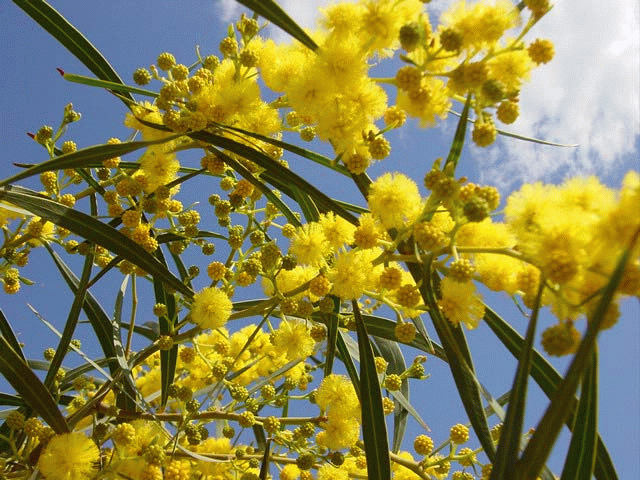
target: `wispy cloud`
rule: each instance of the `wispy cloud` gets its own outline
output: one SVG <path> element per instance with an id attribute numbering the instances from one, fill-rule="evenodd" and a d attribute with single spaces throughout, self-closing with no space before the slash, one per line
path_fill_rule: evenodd
<path id="1" fill-rule="evenodd" d="M 505 188 L 521 181 L 556 178 L 561 175 L 595 173 L 607 175 L 621 167 L 621 160 L 633 151 L 640 131 L 640 87 L 638 72 L 640 66 L 638 4 L 636 0 L 617 0 L 609 2 L 591 2 L 584 8 L 570 2 L 558 2 L 547 16 L 530 32 L 529 40 L 539 37 L 551 38 L 556 47 L 556 56 L 552 62 L 537 69 L 521 94 L 521 118 L 507 130 L 560 143 L 579 144 L 577 149 L 537 146 L 507 139 L 479 155 L 485 180 L 493 179 Z M 638 168 L 640 162 L 637 157 L 634 167 Z"/>
<path id="2" fill-rule="evenodd" d="M 640 56 L 639 5 L 637 0 L 613 0 L 608 2 L 590 2 L 586 5 L 557 1 L 550 13 L 528 34 L 528 41 L 539 37 L 552 39 L 556 48 L 556 56 L 552 62 L 535 70 L 529 83 L 523 87 L 521 95 L 521 115 L 517 122 L 504 129 L 522 135 L 567 144 L 579 144 L 579 148 L 562 148 L 536 145 L 505 138 L 489 149 L 474 149 L 482 172 L 482 180 L 507 188 L 523 181 L 548 180 L 565 174 L 596 173 L 606 175 L 620 167 L 621 159 L 632 154 L 640 132 Z M 278 3 L 303 27 L 312 28 L 318 15 L 318 9 L 329 4 L 331 0 L 283 0 Z M 435 0 L 428 6 L 433 23 L 452 1 L 448 0 Z M 233 0 L 221 0 L 222 12 L 230 19 L 237 15 L 239 9 Z M 289 38 L 284 32 L 274 29 L 271 34 L 280 41 Z"/>

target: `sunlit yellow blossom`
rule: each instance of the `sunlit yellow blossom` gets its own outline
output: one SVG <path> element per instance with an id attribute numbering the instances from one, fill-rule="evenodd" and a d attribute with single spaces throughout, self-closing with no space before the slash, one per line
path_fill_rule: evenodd
<path id="1" fill-rule="evenodd" d="M 524 80 L 528 80 L 533 66 L 533 64 L 526 50 L 515 50 L 497 55 L 487 62 L 490 77 L 499 81 L 509 90 L 514 90 L 519 88 Z"/>
<path id="2" fill-rule="evenodd" d="M 146 174 L 147 182 L 144 188 L 146 193 L 154 192 L 159 186 L 164 185 L 174 180 L 179 169 L 180 165 L 178 161 L 173 153 L 165 153 L 162 146 L 150 146 L 147 150 L 141 157 L 139 161 L 143 172 Z"/>
<path id="3" fill-rule="evenodd" d="M 484 313 L 484 306 L 476 291 L 475 285 L 472 281 L 461 283 L 446 277 L 441 281 L 441 298 L 438 303 L 445 317 L 455 325 L 463 323 L 470 329 L 476 328 Z"/>
<path id="4" fill-rule="evenodd" d="M 284 353 L 288 360 L 295 360 L 305 358 L 313 353 L 315 342 L 310 336 L 309 329 L 303 322 L 294 320 L 283 320 L 278 329 L 274 331 L 272 343 L 277 350 Z"/>
<path id="5" fill-rule="evenodd" d="M 372 248 L 376 246 L 379 239 L 383 237 L 383 232 L 381 226 L 373 216 L 369 213 L 365 213 L 359 217 L 359 224 L 354 233 L 354 241 L 357 246 L 364 249 Z"/>
<path id="6" fill-rule="evenodd" d="M 234 450 L 228 438 L 222 437 L 219 438 L 209 437 L 193 448 L 197 453 L 208 454 L 225 454 L 232 453 Z M 197 472 L 209 478 L 218 478 L 225 479 L 229 477 L 232 466 L 229 462 L 209 461 L 199 460 L 197 463 Z"/>
<path id="7" fill-rule="evenodd" d="M 263 45 L 259 53 L 259 67 L 265 84 L 271 89 L 278 92 L 285 91 L 289 86 L 291 81 L 300 76 L 307 63 L 313 59 L 314 53 L 305 47 L 298 44 L 277 44 L 271 40 L 267 40 Z"/>
<path id="8" fill-rule="evenodd" d="M 418 480 L 422 478 L 411 470 L 395 462 L 391 463 L 393 475 L 394 480 Z M 405 460 L 414 461 L 413 457 L 410 453 L 405 451 L 402 451 L 397 454 Z"/>
<path id="9" fill-rule="evenodd" d="M 300 473 L 300 469 L 296 465 L 292 464 L 288 464 L 283 467 L 279 474 L 280 480 L 297 480 Z"/>
<path id="10" fill-rule="evenodd" d="M 333 31 L 334 34 L 353 33 L 354 25 L 358 25 L 362 22 L 362 18 L 366 10 L 362 4 L 341 2 L 330 5 L 321 10 L 322 16 L 320 24 L 326 28 Z"/>
<path id="11" fill-rule="evenodd" d="M 317 390 L 316 401 L 321 410 L 335 413 L 334 419 L 339 416 L 348 417 L 359 418 L 359 402 L 354 387 L 348 378 L 342 375 L 330 374 L 324 378 Z"/>
<path id="12" fill-rule="evenodd" d="M 415 182 L 401 173 L 386 173 L 374 181 L 370 189 L 368 197 L 368 202 L 372 215 L 379 219 L 386 228 L 401 228 L 415 219 L 421 210 L 421 197 Z"/>
<path id="13" fill-rule="evenodd" d="M 318 469 L 317 476 L 317 480 L 348 480 L 349 476 L 347 471 L 343 469 L 330 464 L 326 464 Z"/>
<path id="14" fill-rule="evenodd" d="M 42 245 L 46 241 L 52 240 L 52 235 L 54 231 L 54 224 L 48 221 L 42 222 L 40 217 L 34 216 L 27 225 L 27 233 L 35 237 L 27 241 L 31 246 L 37 246 Z"/>
<path id="15" fill-rule="evenodd" d="M 518 11 L 512 3 L 502 0 L 491 3 L 487 2 L 476 2 L 470 6 L 463 0 L 451 6 L 449 10 L 442 15 L 441 22 L 443 26 L 452 28 L 462 36 L 462 48 L 471 50 L 486 47 L 490 47 L 496 43 L 507 30 L 516 26 L 518 19 Z"/>
<path id="16" fill-rule="evenodd" d="M 400 1 L 390 0 L 365 0 L 363 3 L 366 9 L 362 17 L 361 34 L 369 51 L 384 55 L 384 50 L 390 48 L 394 47 L 398 44 L 399 30 L 405 24 L 417 20 L 418 16 L 423 12 L 423 4 L 418 0 L 404 0 Z"/>
<path id="17" fill-rule="evenodd" d="M 372 269 L 371 262 L 373 256 L 377 256 L 375 250 L 349 250 L 351 251 L 338 253 L 332 267 L 328 273 L 328 277 L 333 285 L 332 293 L 344 299 L 357 299 L 363 294 L 366 289 L 374 287 L 377 283 L 378 278 L 374 278 L 375 274 Z"/>
<path id="18" fill-rule="evenodd" d="M 299 227 L 294 235 L 291 239 L 291 244 L 289 248 L 289 253 L 295 255 L 299 264 L 304 265 L 321 266 L 325 261 L 325 256 L 330 252 L 331 246 L 324 233 L 322 226 L 319 223 L 313 222 Z"/>
<path id="19" fill-rule="evenodd" d="M 82 480 L 92 477 L 96 470 L 100 454 L 99 449 L 93 441 L 80 432 L 73 432 L 54 436 L 47 444 L 38 461 L 38 465 L 43 476 L 48 480 Z"/>
<path id="20" fill-rule="evenodd" d="M 451 104 L 443 81 L 434 77 L 422 78 L 420 88 L 408 92 L 402 91 L 399 92 L 396 101 L 399 108 L 403 109 L 406 113 L 419 119 L 421 127 L 429 127 L 435 125 L 436 117 L 445 119 Z"/>
<path id="21" fill-rule="evenodd" d="M 171 132 L 167 132 L 144 124 L 139 120 L 152 124 L 162 125 L 162 115 L 156 106 L 151 104 L 148 102 L 144 102 L 140 105 L 132 105 L 131 109 L 131 113 L 127 113 L 124 123 L 128 127 L 141 131 L 143 139 L 146 141 L 150 141 L 162 139 L 171 135 Z"/>
<path id="22" fill-rule="evenodd" d="M 285 270 L 281 270 L 276 277 L 276 282 L 278 289 L 281 293 L 286 293 L 291 291 L 315 277 L 317 274 L 317 269 L 309 266 L 302 266 L 298 265 L 293 269 L 289 271 Z M 271 282 L 268 279 L 264 278 L 262 284 L 264 293 L 269 296 L 273 295 L 275 291 Z M 309 293 L 308 291 L 303 291 L 292 297 L 297 300 L 300 299 Z M 312 301 L 318 300 L 316 296 L 310 295 Z"/>
<path id="23" fill-rule="evenodd" d="M 353 235 L 356 227 L 341 217 L 336 215 L 332 212 L 320 215 L 319 224 L 321 225 L 325 237 L 334 251 L 347 244 L 353 243 Z"/>
<path id="24" fill-rule="evenodd" d="M 15 219 L 24 217 L 24 215 L 18 212 L 18 209 L 4 202 L 0 202 L 0 228 L 7 224 L 9 220 Z M 3 208 L 3 205 L 7 206 L 9 208 Z"/>
<path id="25" fill-rule="evenodd" d="M 203 328 L 209 328 L 214 329 L 223 326 L 231 315 L 232 303 L 226 293 L 215 287 L 207 287 L 194 295 L 191 311 L 191 321 Z"/>

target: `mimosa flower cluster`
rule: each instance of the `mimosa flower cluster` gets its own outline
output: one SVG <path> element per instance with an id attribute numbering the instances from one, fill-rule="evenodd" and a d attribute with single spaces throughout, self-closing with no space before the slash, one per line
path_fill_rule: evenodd
<path id="1" fill-rule="evenodd" d="M 544 39 L 524 41 L 526 35 L 551 7 L 546 0 L 526 0 L 520 8 L 508 1 L 456 3 L 436 21 L 429 14 L 428 2 L 413 0 L 364 0 L 333 4 L 323 10 L 316 30 L 308 33 L 319 49 L 265 39 L 259 18 L 243 15 L 217 47 L 219 55 L 200 56 L 189 67 L 164 51 L 153 66 L 136 70 L 132 77 L 139 86 L 158 85 L 152 102 L 132 103 L 123 123 L 133 131 L 130 139 L 106 138 L 105 145 L 129 144 L 136 136 L 148 143 L 134 162 L 113 156 L 92 167 L 41 172 L 42 198 L 61 208 L 81 210 L 89 198 L 91 215 L 158 261 L 172 256 L 184 290 L 169 286 L 137 264 L 54 223 L 7 202 L 0 203 L 0 224 L 4 231 L 0 268 L 4 292 L 13 294 L 30 281 L 20 274 L 34 248 L 57 245 L 71 255 L 88 256 L 103 274 L 115 269 L 166 296 L 153 305 L 133 306 L 128 340 L 118 360 L 129 366 L 106 380 L 87 375 L 89 367 L 59 368 L 50 389 L 74 430 L 58 434 L 33 414 L 15 410 L 7 418 L 8 434 L 0 436 L 12 448 L 0 456 L 0 478 L 31 478 L 36 470 L 47 480 L 114 479 L 144 480 L 253 479 L 263 478 L 337 480 L 367 477 L 362 396 L 349 365 L 361 360 L 353 334 L 361 315 L 379 327 L 378 338 L 423 349 L 408 367 L 389 369 L 394 356 L 379 350 L 375 362 L 385 415 L 405 409 L 408 381 L 426 380 L 423 352 L 435 354 L 421 317 L 442 318 L 450 329 L 476 329 L 486 313 L 482 289 L 506 293 L 525 309 L 550 308 L 559 323 L 543 332 L 540 342 L 549 355 L 574 353 L 582 337 L 574 323 L 591 316 L 622 254 L 631 247 L 631 255 L 602 327 L 613 327 L 619 316 L 616 303 L 625 296 L 640 296 L 640 243 L 633 243 L 640 226 L 640 174 L 628 172 L 619 191 L 604 185 L 595 177 L 569 179 L 560 185 L 525 184 L 502 204 L 498 189 L 455 176 L 456 161 L 436 159 L 420 185 L 401 172 L 387 172 L 368 183 L 367 167 L 392 153 L 384 134 L 414 117 L 422 127 L 433 127 L 455 107 L 466 105 L 473 123 L 471 139 L 482 148 L 495 142 L 498 122 L 509 125 L 518 118 L 520 89 L 533 69 L 553 59 L 553 43 Z M 285 139 L 297 136 L 306 143 L 316 138 L 330 145 L 335 155 L 324 166 L 356 180 L 367 202 L 363 207 L 329 208 L 300 200 L 305 192 L 274 190 L 269 164 L 289 173 Z M 458 448 L 469 443 L 469 427 L 457 423 L 437 446 L 426 431 L 413 438 L 413 451 L 389 451 L 394 479 L 488 479 L 493 466 L 481 458 L 482 448 Z M 53 159 L 75 154 L 78 145 L 60 138 L 80 116 L 69 104 L 59 130 L 44 126 L 33 137 Z M 201 179 L 206 197 L 191 205 L 182 191 Z M 218 147 L 216 141 L 250 148 L 259 158 Z M 184 150 L 197 151 L 201 163 L 191 166 L 180 157 Z M 136 352 L 130 339 L 137 331 L 148 342 Z M 285 195 L 295 199 L 306 217 L 289 208 Z M 348 377 L 332 366 L 337 356 L 347 367 Z M 375 77 L 382 64 L 395 73 L 389 77 Z M 119 384 L 124 376 L 136 390 L 132 395 Z M 136 406 L 132 411 L 121 408 L 123 394 Z M 52 363 L 57 351 L 46 349 L 44 359 Z M 497 444 L 501 425 L 490 433 Z"/>

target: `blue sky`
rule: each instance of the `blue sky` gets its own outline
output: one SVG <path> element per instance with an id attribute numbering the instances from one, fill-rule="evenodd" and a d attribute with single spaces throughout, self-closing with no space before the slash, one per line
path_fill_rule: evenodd
<path id="1" fill-rule="evenodd" d="M 638 4 L 633 0 L 617 0 L 613 2 L 582 2 L 579 12 L 571 2 L 560 2 L 529 37 L 549 37 L 556 43 L 557 59 L 537 71 L 521 95 L 522 115 L 510 131 L 581 146 L 573 149 L 534 146 L 508 139 L 488 149 L 466 148 L 461 161 L 462 172 L 473 181 L 499 185 L 505 194 L 526 180 L 560 181 L 563 175 L 596 173 L 616 187 L 626 170 L 639 167 L 640 128 L 638 70 Z M 101 143 L 114 136 L 125 138 L 129 131 L 122 123 L 125 110 L 120 102 L 107 93 L 65 81 L 56 71 L 57 66 L 70 73 L 87 74 L 86 68 L 12 3 L 0 3 L 2 61 L 0 108 L 1 179 L 17 171 L 12 162 L 37 163 L 46 159 L 45 152 L 26 135 L 44 124 L 57 125 L 65 105 L 71 101 L 84 118 L 72 127 L 67 137 L 76 141 L 80 147 Z M 217 2 L 191 1 L 187 10 L 183 1 L 143 1 L 135 2 L 73 2 L 50 2 L 102 52 L 126 83 L 135 69 L 153 63 L 160 52 L 169 51 L 187 65 L 195 59 L 195 45 L 200 45 L 203 54 L 217 53 L 217 44 L 227 31 L 220 18 L 237 19 L 233 0 Z M 624 302 L 622 319 L 612 330 L 602 333 L 600 341 L 601 433 L 622 478 L 639 478 L 640 418 L 639 311 L 637 300 Z M 36 322 L 25 304 L 30 303 L 60 328 L 72 300 L 59 297 L 59 278 L 42 272 L 53 268 L 46 255 L 34 256 L 25 273 L 37 282 L 13 297 L 0 296 L 0 305 L 34 357 L 39 357 L 43 345 L 51 346 L 55 339 L 52 335 L 34 336 L 31 331 L 42 332 L 44 327 Z M 436 157 L 446 155 L 457 122 L 454 116 L 435 129 L 424 131 L 411 126 L 394 140 L 392 157 L 374 166 L 370 173 L 374 177 L 387 170 L 402 170 L 419 181 Z M 432 378 L 412 387 L 436 443 L 445 438 L 450 426 L 464 419 L 447 367 L 432 359 L 424 366 Z M 485 325 L 468 335 L 480 378 L 496 396 L 509 388 L 515 363 L 493 339 Z M 328 2 L 287 0 L 281 4 L 306 26 L 311 26 L 318 7 Z M 308 177 L 343 200 L 355 200 L 348 186 L 312 172 Z M 503 296 L 490 302 L 522 332 L 526 323 Z M 531 410 L 524 426 L 533 427 L 545 404 L 533 382 Z M 435 20 L 448 2 L 434 0 L 430 5 Z M 551 465 L 560 474 L 559 459 L 567 448 L 561 445 Z M 304 171 L 309 167 L 296 159 L 289 159 L 294 170 Z M 563 372 L 566 360 L 553 362 Z"/>

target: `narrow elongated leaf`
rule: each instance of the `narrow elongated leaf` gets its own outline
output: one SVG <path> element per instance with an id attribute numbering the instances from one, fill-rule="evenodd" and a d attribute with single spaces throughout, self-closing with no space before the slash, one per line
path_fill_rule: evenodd
<path id="1" fill-rule="evenodd" d="M 105 357 L 115 359 L 109 365 L 112 376 L 118 368 L 115 358 L 116 354 L 111 340 L 113 335 L 111 322 L 106 314 L 91 292 L 86 292 L 84 302 L 83 308 L 100 344 Z M 78 289 L 79 281 L 73 272 L 53 250 L 47 243 L 45 245 L 54 262 L 71 291 L 75 295 Z"/>
<path id="2" fill-rule="evenodd" d="M 485 315 L 484 319 L 488 326 L 492 329 L 496 336 L 515 357 L 519 356 L 524 340 L 517 331 L 512 328 L 508 323 L 487 306 L 485 306 Z M 532 359 L 531 376 L 541 388 L 548 398 L 552 397 L 563 378 L 544 357 L 534 350 Z M 618 480 L 616 471 L 607 449 L 600 436 L 598 436 L 598 441 L 594 476 L 599 480 Z M 576 398 L 567 403 L 566 407 L 569 411 L 566 424 L 571 430 L 573 427 L 577 404 Z"/>
<path id="3" fill-rule="evenodd" d="M 381 355 L 388 363 L 387 368 L 388 373 L 400 375 L 406 370 L 406 365 L 404 357 L 398 343 L 393 341 L 384 339 L 377 337 L 372 338 Z M 394 426 L 391 452 L 397 453 L 402 445 L 407 425 L 408 416 L 408 412 L 397 400 L 394 415 Z M 408 379 L 403 379 L 401 385 L 400 391 L 402 395 L 408 402 L 410 398 L 410 391 Z"/>
<path id="4" fill-rule="evenodd" d="M 598 353 L 595 349 L 590 364 L 585 373 L 582 383 L 581 393 L 576 416 L 570 444 L 562 474 L 561 480 L 588 480 L 592 478 L 595 465 L 597 443 L 598 391 Z"/>
<path id="5" fill-rule="evenodd" d="M 336 342 L 337 351 L 339 354 L 341 359 L 344 364 L 351 381 L 359 398 L 360 396 L 360 380 L 358 371 L 352 359 L 352 356 L 347 345 L 347 340 L 352 340 L 347 333 L 345 333 L 338 329 L 338 334 Z"/>
<path id="6" fill-rule="evenodd" d="M 467 122 L 470 108 L 471 98 L 471 94 L 469 94 L 466 101 L 461 115 L 458 124 L 452 143 L 451 148 L 443 169 L 449 165 L 453 165 L 451 171 L 454 171 L 457 166 L 464 144 L 467 127 Z"/>
<path id="7" fill-rule="evenodd" d="M 544 285 L 541 281 L 535 301 L 535 305 L 528 326 L 525 341 L 518 360 L 518 365 L 510 395 L 509 403 L 491 473 L 490 480 L 508 480 L 513 478 L 514 468 L 520 449 L 520 443 L 525 413 L 525 408 L 527 393 L 527 386 L 529 377 L 532 354 L 538 316 Z"/>
<path id="8" fill-rule="evenodd" d="M 295 226 L 300 226 L 301 222 L 290 209 L 270 188 L 257 178 L 239 162 L 227 155 L 217 149 L 213 149 L 224 161 L 226 163 L 234 170 L 240 174 L 257 188 L 266 196 L 269 201 L 275 205 L 282 214 L 286 217 L 288 222 Z"/>
<path id="9" fill-rule="evenodd" d="M 408 269 L 419 288 L 422 297 L 429 310 L 429 314 L 446 355 L 451 372 L 467 415 L 476 434 L 487 456 L 493 461 L 495 454 L 495 447 L 492 440 L 482 402 L 480 387 L 476 377 L 470 353 L 461 327 L 453 328 L 443 316 L 436 301 L 435 291 L 437 291 L 439 279 L 437 274 L 430 275 L 430 264 L 407 263 Z"/>
<path id="10" fill-rule="evenodd" d="M 13 349 L 20 357 L 25 363 L 26 359 L 23 352 L 21 347 L 10 324 L 6 318 L 3 311 L 0 308 L 0 333 L 5 339 Z"/>
<path id="11" fill-rule="evenodd" d="M 57 434 L 69 432 L 69 428 L 65 419 L 59 410 L 54 400 L 49 391 L 22 359 L 20 355 L 14 351 L 10 344 L 4 337 L 0 337 L 0 372 L 21 397 L 25 403 L 40 415 Z"/>
<path id="12" fill-rule="evenodd" d="M 189 298 L 193 298 L 193 291 L 186 286 L 155 258 L 140 246 L 117 230 L 81 212 L 72 209 L 30 190 L 14 186 L 9 186 L 0 191 L 0 200 L 4 200 L 23 208 L 94 243 L 100 245 L 114 253 L 123 257 L 152 275 L 157 277 Z"/>
<path id="13" fill-rule="evenodd" d="M 161 335 L 172 335 L 176 312 L 175 296 L 167 293 L 164 283 L 154 277 L 154 291 L 156 302 L 166 305 L 167 309 L 167 315 L 159 317 L 159 327 Z M 169 386 L 173 383 L 177 364 L 177 359 L 178 345 L 174 344 L 170 350 L 160 350 L 161 384 L 161 407 L 165 406 L 169 397 Z M 166 262 L 162 251 L 159 247 L 156 251 L 156 256 L 161 263 L 166 266 Z"/>
<path id="14" fill-rule="evenodd" d="M 517 134 L 500 129 L 496 129 L 497 133 L 501 135 L 516 139 L 538 144 L 550 146 L 570 148 L 575 148 L 580 146 L 577 144 L 565 144 L 553 142 Z M 449 110 L 449 112 L 456 116 L 461 117 L 462 114 L 452 110 Z M 468 118 L 468 123 L 475 123 L 475 119 Z"/>
<path id="15" fill-rule="evenodd" d="M 353 224 L 357 225 L 356 217 L 308 182 L 287 168 L 263 153 L 249 146 L 219 135 L 206 132 L 194 132 L 187 135 L 194 139 L 202 141 L 233 152 L 253 162 L 265 170 L 260 176 L 266 180 L 274 186 L 284 192 L 295 186 L 312 198 L 322 213 L 331 211 Z"/>
<path id="16" fill-rule="evenodd" d="M 112 321 L 112 340 L 119 368 L 123 373 L 122 377 L 127 380 L 124 384 L 124 389 L 117 394 L 116 399 L 116 406 L 126 411 L 136 411 L 136 405 L 137 391 L 134 386 L 135 384 L 129 364 L 127 360 L 126 355 L 121 336 L 121 332 L 119 326 L 122 319 L 122 312 L 123 304 L 129 278 L 128 274 L 123 280 L 117 294 L 114 309 L 114 313 Z"/>
<path id="17" fill-rule="evenodd" d="M 312 151 L 300 147 L 296 145 L 246 130 L 235 127 L 220 124 L 219 127 L 228 131 L 241 133 L 242 135 L 251 137 L 278 147 L 302 157 L 313 161 L 329 169 L 331 169 L 346 176 L 350 176 L 352 175 L 347 168 L 341 165 L 329 158 Z"/>
<path id="18" fill-rule="evenodd" d="M 114 91 L 129 93 L 133 93 L 149 97 L 155 98 L 159 96 L 159 93 L 137 87 L 126 85 L 121 83 L 98 79 L 80 75 L 64 73 L 63 78 L 68 81 L 75 83 L 102 88 Z"/>
<path id="19" fill-rule="evenodd" d="M 264 453 L 259 474 L 259 480 L 267 480 L 269 471 L 270 451 L 271 439 L 267 439 L 265 444 Z M 261 435 L 264 436 L 264 431 Z"/>
<path id="20" fill-rule="evenodd" d="M 19 407 L 24 406 L 24 401 L 18 396 L 8 394 L 4 393 L 0 393 L 0 405 L 11 406 L 15 406 Z"/>
<path id="21" fill-rule="evenodd" d="M 64 329 L 45 379 L 44 384 L 48 389 L 52 388 L 57 373 L 67 352 L 78 322 L 79 316 L 83 305 L 88 283 L 90 279 L 94 256 L 93 252 L 89 252 L 86 256 L 82 274 L 78 287 L 75 292 L 74 301 L 68 314 Z"/>
<path id="22" fill-rule="evenodd" d="M 252 10 L 269 21 L 273 23 L 299 41 L 311 50 L 316 51 L 319 47 L 294 20 L 289 17 L 273 0 L 236 0 L 241 4 Z"/>
<path id="23" fill-rule="evenodd" d="M 392 341 L 397 341 L 395 330 L 397 323 L 386 318 L 372 315 L 362 315 L 363 320 L 370 335 L 386 339 Z M 446 362 L 446 355 L 442 347 L 432 340 L 426 341 L 424 337 L 417 335 L 409 345 L 431 355 L 433 355 Z"/>
<path id="24" fill-rule="evenodd" d="M 555 392 L 549 405 L 516 466 L 518 478 L 525 480 L 534 480 L 549 456 L 552 447 L 570 411 L 565 407 L 573 399 L 580 380 L 588 366 L 594 350 L 597 335 L 605 318 L 607 310 L 613 299 L 616 290 L 622 278 L 627 263 L 634 245 L 640 233 L 638 228 L 629 242 L 629 246 L 622 255 L 593 312 L 589 317 L 587 330 L 568 369 L 567 373 Z"/>
<path id="25" fill-rule="evenodd" d="M 108 62 L 96 48 L 71 24 L 58 12 L 43 0 L 14 0 L 15 3 L 75 56 L 95 75 L 100 79 L 122 84 L 122 80 Z M 134 102 L 133 97 L 125 91 L 124 98 L 130 102 Z"/>
<path id="26" fill-rule="evenodd" d="M 373 351 L 364 322 L 361 316 L 357 301 L 352 302 L 358 340 L 358 344 L 360 355 L 360 379 L 361 383 L 360 398 L 362 413 L 362 422 L 363 438 L 367 439 L 364 445 L 367 464 L 367 475 L 369 479 L 378 480 L 391 480 L 391 470 L 387 432 L 381 392 Z"/>
<path id="27" fill-rule="evenodd" d="M 334 301 L 334 311 L 329 314 L 325 313 L 321 314 L 327 327 L 327 350 L 325 356 L 324 376 L 326 377 L 332 373 L 337 343 L 339 322 L 337 314 L 339 313 L 340 303 L 339 299 L 334 296 L 329 297 Z"/>
<path id="28" fill-rule="evenodd" d="M 307 222 L 316 222 L 319 220 L 320 216 L 318 209 L 313 200 L 307 195 L 298 188 L 293 186 L 293 192 L 296 203 L 301 207 L 302 213 L 304 217 Z"/>
<path id="29" fill-rule="evenodd" d="M 107 144 L 92 146 L 70 153 L 60 155 L 32 166 L 25 170 L 4 180 L 0 181 L 0 187 L 12 184 L 20 180 L 26 179 L 44 172 L 71 169 L 79 169 L 100 166 L 104 160 L 120 156 L 156 144 L 160 144 L 177 137 L 176 135 L 165 139 L 153 141 L 148 141 L 126 142 L 118 144 Z M 136 168 L 140 165 L 135 164 Z"/>

